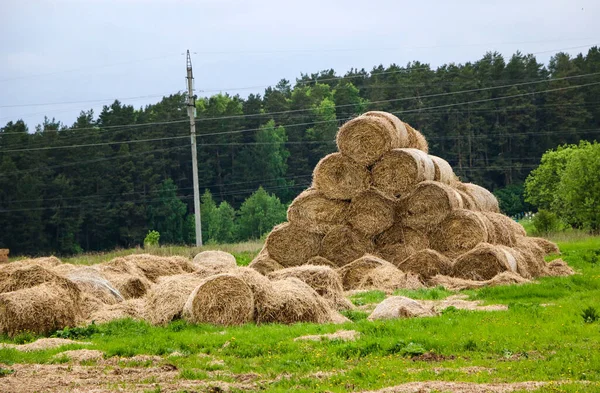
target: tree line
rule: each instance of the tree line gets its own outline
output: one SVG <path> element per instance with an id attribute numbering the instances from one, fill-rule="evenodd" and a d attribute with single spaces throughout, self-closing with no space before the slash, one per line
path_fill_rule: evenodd
<path id="1" fill-rule="evenodd" d="M 238 95 L 220 94 L 196 99 L 198 144 L 199 180 L 202 190 L 208 190 L 220 217 L 233 217 L 234 225 L 222 230 L 207 227 L 206 238 L 236 240 L 260 237 L 271 228 L 269 220 L 245 230 L 240 222 L 256 220 L 248 212 L 281 218 L 281 206 L 271 214 L 252 207 L 243 215 L 244 201 L 258 189 L 284 206 L 311 182 L 312 170 L 321 157 L 336 150 L 334 138 L 340 124 L 368 110 L 391 111 L 423 133 L 429 141 L 431 153 L 447 159 L 461 180 L 475 182 L 496 192 L 505 211 L 512 214 L 527 207 L 523 199 L 523 182 L 546 151 L 559 145 L 577 143 L 582 139 L 593 140 L 600 131 L 599 95 L 600 50 L 596 47 L 574 57 L 559 52 L 543 65 L 533 56 L 518 52 L 507 59 L 497 53 L 487 53 L 475 62 L 442 65 L 436 69 L 417 61 L 405 65 L 378 66 L 369 71 L 353 69 L 341 76 L 331 69 L 312 74 L 303 74 L 293 83 L 284 79 L 261 94 Z M 191 163 L 185 94 L 174 94 L 140 109 L 117 101 L 104 107 L 98 115 L 85 109 L 71 126 L 49 118 L 30 131 L 22 120 L 9 121 L 0 131 L 0 245 L 11 249 L 12 254 L 36 254 L 98 251 L 141 244 L 148 230 L 159 229 L 163 242 L 190 243 L 189 216 L 193 210 Z"/>

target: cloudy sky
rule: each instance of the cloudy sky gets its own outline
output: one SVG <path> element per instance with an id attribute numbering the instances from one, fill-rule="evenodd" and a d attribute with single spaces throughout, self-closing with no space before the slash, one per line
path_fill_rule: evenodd
<path id="1" fill-rule="evenodd" d="M 0 0 L 0 126 L 22 117 L 32 130 L 47 115 L 71 126 L 80 110 L 93 108 L 96 114 L 116 98 L 138 107 L 160 100 L 161 96 L 185 89 L 185 49 L 191 49 L 197 89 L 200 95 L 209 95 L 222 91 L 245 96 L 252 91 L 259 93 L 282 78 L 293 80 L 301 74 L 332 68 L 341 73 L 353 67 L 371 69 L 374 65 L 395 63 L 401 66 L 414 59 L 436 66 L 452 62 L 458 63 L 477 60 L 487 51 L 496 50 L 508 56 L 518 50 L 535 54 L 544 63 L 558 50 L 576 54 L 594 44 L 600 44 L 600 2 L 596 0 L 435 0 L 412 1 L 396 0 L 306 0 L 302 1 L 262 0 Z"/>

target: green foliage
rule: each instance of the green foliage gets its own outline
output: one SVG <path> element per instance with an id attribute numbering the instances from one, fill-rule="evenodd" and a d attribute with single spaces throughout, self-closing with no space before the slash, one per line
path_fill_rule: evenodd
<path id="1" fill-rule="evenodd" d="M 498 200 L 500 209 L 503 213 L 509 216 L 515 216 L 520 215 L 531 210 L 531 205 L 525 201 L 524 190 L 524 184 L 513 184 L 495 190 L 494 194 Z"/>
<path id="2" fill-rule="evenodd" d="M 147 247 L 157 247 L 159 244 L 160 237 L 160 233 L 156 230 L 152 230 L 147 233 L 147 234 L 144 240 L 144 246 Z"/>
<path id="3" fill-rule="evenodd" d="M 548 234 L 559 230 L 561 226 L 560 221 L 556 214 L 552 212 L 545 210 L 539 210 L 535 215 L 532 220 L 533 225 L 535 229 L 536 233 L 543 234 L 547 235 Z"/>
<path id="4" fill-rule="evenodd" d="M 600 319 L 600 315 L 594 307 L 590 306 L 588 307 L 582 311 L 581 315 L 585 323 L 593 323 L 599 320 Z"/>
<path id="5" fill-rule="evenodd" d="M 148 207 L 148 221 L 150 226 L 159 232 L 162 236 L 163 243 L 170 244 L 181 244 L 185 242 L 184 233 L 185 222 L 187 210 L 186 205 L 181 201 L 177 195 L 177 188 L 175 184 L 171 179 L 166 179 L 160 186 L 158 190 L 158 201 Z"/>
<path id="6" fill-rule="evenodd" d="M 67 327 L 61 330 L 56 331 L 52 336 L 53 337 L 61 338 L 66 339 L 79 339 L 88 338 L 95 334 L 99 332 L 98 326 L 93 322 L 90 325 L 81 327 Z"/>
<path id="7" fill-rule="evenodd" d="M 275 196 L 268 194 L 264 188 L 260 187 L 257 191 L 250 196 L 241 206 L 239 210 L 239 216 L 237 224 L 237 235 L 238 239 L 257 239 L 269 231 L 276 225 L 286 220 L 286 206 Z"/>

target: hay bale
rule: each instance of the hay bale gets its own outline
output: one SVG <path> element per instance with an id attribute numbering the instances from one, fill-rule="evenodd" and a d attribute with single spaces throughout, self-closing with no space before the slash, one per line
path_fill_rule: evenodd
<path id="1" fill-rule="evenodd" d="M 373 255 L 367 254 L 349 263 L 338 269 L 338 273 L 341 279 L 344 290 L 363 289 L 359 287 L 361 282 L 368 272 L 378 267 L 386 266 L 389 262 Z"/>
<path id="2" fill-rule="evenodd" d="M 548 263 L 547 270 L 547 275 L 550 276 L 557 277 L 574 275 L 575 271 L 569 266 L 567 264 L 564 260 L 560 259 L 556 259 Z"/>
<path id="3" fill-rule="evenodd" d="M 452 257 L 468 251 L 472 249 L 480 243 L 488 241 L 488 235 L 486 226 L 479 215 L 475 212 L 463 209 L 458 209 L 451 212 L 442 220 L 434 231 L 432 231 L 430 239 L 432 248 L 446 255 Z"/>
<path id="4" fill-rule="evenodd" d="M 270 273 L 268 277 L 272 280 L 281 280 L 290 277 L 294 277 L 306 283 L 328 302 L 335 310 L 346 310 L 353 309 L 352 303 L 344 297 L 342 282 L 340 276 L 331 267 L 321 266 L 304 265 L 302 266 L 284 269 Z"/>
<path id="5" fill-rule="evenodd" d="M 377 116 L 360 116 L 345 123 L 339 130 L 336 137 L 336 140 L 339 151 L 361 165 L 365 166 L 369 166 L 379 160 L 383 154 L 394 148 L 399 146 L 399 134 L 395 127 L 387 120 Z"/>
<path id="6" fill-rule="evenodd" d="M 130 318 L 136 320 L 144 320 L 147 314 L 146 309 L 146 298 L 141 298 L 139 299 L 128 299 L 122 302 L 112 305 L 106 305 L 89 316 L 86 322 L 88 323 L 95 323 L 99 324 L 121 319 L 126 319 Z"/>
<path id="7" fill-rule="evenodd" d="M 364 112 L 363 116 L 372 116 L 381 118 L 385 120 L 396 132 L 398 136 L 398 142 L 396 146 L 400 148 L 409 146 L 409 139 L 408 132 L 405 125 L 399 118 L 392 114 L 387 112 L 379 111 L 369 111 L 365 113 Z"/>
<path id="8" fill-rule="evenodd" d="M 139 298 L 144 296 L 152 284 L 137 265 L 130 261 L 122 258 L 116 258 L 97 267 L 103 275 L 119 292 L 125 299 Z"/>
<path id="9" fill-rule="evenodd" d="M 51 283 L 56 283 L 61 286 L 67 287 L 74 286 L 72 282 L 49 269 L 48 269 L 36 264 L 28 265 L 22 265 L 18 264 L 8 269 L 0 272 L 0 293 L 10 292 L 34 287 L 38 285 L 50 282 Z"/>
<path id="10" fill-rule="evenodd" d="M 426 153 L 430 152 L 429 151 L 427 142 L 423 135 L 418 131 L 405 122 L 405 126 L 407 130 L 409 138 L 409 147 L 418 149 Z"/>
<path id="11" fill-rule="evenodd" d="M 398 268 L 386 261 L 373 255 L 366 255 L 338 269 L 338 273 L 341 277 L 344 290 L 367 289 L 377 289 L 389 292 L 402 288 L 416 289 L 423 287 L 417 276 L 401 272 Z"/>
<path id="12" fill-rule="evenodd" d="M 454 185 L 458 180 L 454 173 L 452 168 L 449 163 L 445 160 L 437 156 L 429 155 L 429 157 L 433 163 L 435 171 L 433 180 L 446 184 L 450 185 Z"/>
<path id="13" fill-rule="evenodd" d="M 457 209 L 462 209 L 461 199 L 458 193 L 449 186 L 439 182 L 433 181 L 424 181 L 417 186 L 414 190 L 399 202 L 399 210 L 402 222 L 406 225 L 416 229 L 428 232 L 437 227 L 447 214 Z"/>
<path id="14" fill-rule="evenodd" d="M 496 227 L 492 221 L 488 217 L 485 213 L 487 212 L 474 211 L 476 215 L 477 214 L 484 224 L 487 232 L 488 238 L 487 242 L 491 244 L 497 244 L 496 237 L 496 231 L 497 231 Z M 504 236 L 504 232 L 500 233 Z"/>
<path id="15" fill-rule="evenodd" d="M 513 228 L 513 224 L 514 220 L 504 215 L 499 213 L 487 212 L 481 212 L 480 214 L 489 220 L 493 224 L 493 234 L 494 232 L 493 240 L 488 241 L 491 243 L 495 243 L 511 247 L 516 244 L 516 234 Z M 492 232 L 488 231 L 488 234 L 491 234 Z"/>
<path id="16" fill-rule="evenodd" d="M 424 233 L 413 228 L 405 226 L 401 221 L 397 221 L 392 227 L 375 238 L 376 254 L 385 260 L 397 266 L 407 258 L 417 252 L 430 247 L 429 239 Z"/>
<path id="17" fill-rule="evenodd" d="M 483 211 L 499 213 L 499 207 L 498 202 L 496 198 L 491 192 L 484 188 L 478 185 L 471 183 L 457 183 L 456 188 L 470 196 L 473 200 L 479 210 Z"/>
<path id="18" fill-rule="evenodd" d="M 252 292 L 254 299 L 254 314 L 253 318 L 256 323 L 262 323 L 261 318 L 264 313 L 265 304 L 272 302 L 272 299 L 275 295 L 275 290 L 270 280 L 265 276 L 250 268 L 241 267 L 230 273 L 234 276 L 239 278 L 246 283 Z"/>
<path id="19" fill-rule="evenodd" d="M 271 258 L 278 262 L 281 266 L 286 267 L 296 266 L 304 264 L 309 259 L 319 254 L 320 246 L 322 235 L 305 231 L 299 226 L 288 223 L 284 223 L 275 227 L 271 232 L 266 239 L 264 248 L 268 253 Z"/>
<path id="20" fill-rule="evenodd" d="M 427 280 L 434 276 L 439 274 L 446 275 L 450 273 L 452 269 L 452 261 L 445 256 L 434 250 L 428 249 L 424 249 L 413 254 L 396 266 L 403 272 L 409 272 L 417 274 L 422 280 Z"/>
<path id="21" fill-rule="evenodd" d="M 0 294 L 0 334 L 13 336 L 25 331 L 31 332 L 35 334 L 46 334 L 58 329 L 62 329 L 68 326 L 75 326 L 80 318 L 81 312 L 79 306 L 81 293 L 74 283 L 64 284 L 56 280 L 42 283 L 36 286 Z"/>
<path id="22" fill-rule="evenodd" d="M 290 277 L 285 279 L 272 282 L 274 293 L 268 300 L 263 303 L 257 321 L 264 323 L 276 323 L 291 324 L 300 322 L 323 323 L 329 323 L 334 321 L 339 318 L 339 314 L 333 311 L 325 299 L 318 295 L 315 290 L 302 281 L 294 277 Z"/>
<path id="23" fill-rule="evenodd" d="M 525 229 L 520 223 L 516 221 L 511 219 L 511 227 L 514 233 L 518 236 L 527 236 L 526 230 Z"/>
<path id="24" fill-rule="evenodd" d="M 200 285 L 205 278 L 200 275 L 193 273 L 185 273 L 187 274 L 174 275 L 166 277 L 150 289 L 146 297 L 147 307 L 147 316 L 148 321 L 155 325 L 165 325 L 171 321 L 180 318 L 185 304 L 190 295 L 198 285 Z"/>
<path id="25" fill-rule="evenodd" d="M 415 300 L 401 296 L 392 296 L 387 298 L 376 306 L 373 312 L 369 315 L 368 320 L 372 321 L 375 320 L 382 320 L 402 318 L 427 317 L 432 317 L 438 315 L 432 308 L 424 306 Z"/>
<path id="26" fill-rule="evenodd" d="M 505 252 L 498 247 L 487 243 L 480 243 L 475 248 L 456 259 L 452 269 L 452 276 L 467 279 L 478 281 L 483 281 L 491 279 L 498 274 L 507 271 L 513 271 L 510 266 Z"/>
<path id="27" fill-rule="evenodd" d="M 48 257 L 25 259 L 11 262 L 11 263 L 0 265 L 0 272 L 9 272 L 13 270 L 33 266 L 39 266 L 46 269 L 52 269 L 57 266 L 61 265 L 63 263 L 57 258 L 53 256 Z"/>
<path id="28" fill-rule="evenodd" d="M 359 193 L 368 189 L 372 183 L 371 174 L 366 167 L 358 164 L 350 158 L 340 153 L 333 153 L 322 158 L 316 166 L 313 173 L 313 187 L 328 198 L 332 199 L 349 200 Z"/>
<path id="29" fill-rule="evenodd" d="M 338 266 L 334 263 L 326 258 L 325 258 L 321 256 L 316 256 L 312 258 L 311 258 L 307 261 L 307 265 L 320 266 L 327 266 L 336 269 Z"/>
<path id="30" fill-rule="evenodd" d="M 544 259 L 545 253 L 544 251 L 535 241 L 528 237 L 517 236 L 516 246 L 513 248 L 517 249 L 522 256 L 523 260 L 526 265 L 526 270 L 530 273 L 532 277 L 538 277 L 548 275 L 547 265 Z"/>
<path id="31" fill-rule="evenodd" d="M 472 197 L 463 191 L 455 188 L 455 189 L 461 197 L 462 203 L 465 209 L 473 211 L 480 211 L 480 210 L 475 202 Z"/>
<path id="32" fill-rule="evenodd" d="M 395 214 L 395 200 L 386 196 L 381 192 L 375 189 L 370 189 L 359 194 L 352 199 L 349 208 L 348 222 L 352 227 L 368 237 L 374 236 L 384 231 L 389 228 L 394 224 Z"/>
<path id="33" fill-rule="evenodd" d="M 391 150 L 385 154 L 372 168 L 372 173 L 373 183 L 375 187 L 389 195 L 398 196 L 403 195 L 423 180 L 433 180 L 435 175 L 435 166 L 429 157 L 420 150 L 412 148 L 401 148 Z"/>
<path id="34" fill-rule="evenodd" d="M 364 236 L 357 231 L 347 226 L 342 225 L 334 228 L 326 234 L 321 243 L 321 247 L 320 255 L 334 263 L 337 266 L 342 266 L 353 261 L 367 253 L 373 251 L 373 245 L 370 239 Z"/>
<path id="35" fill-rule="evenodd" d="M 560 250 L 556 244 L 547 239 L 539 237 L 529 237 L 529 240 L 535 244 L 544 251 L 545 255 L 556 254 L 560 254 Z"/>
<path id="36" fill-rule="evenodd" d="M 133 263 L 143 274 L 148 279 L 153 283 L 157 282 L 159 277 L 193 272 L 196 269 L 192 263 L 186 258 L 179 256 L 164 257 L 147 254 L 133 254 L 122 258 L 126 261 Z"/>
<path id="37" fill-rule="evenodd" d="M 530 282 L 529 280 L 514 272 L 506 271 L 497 275 L 490 280 L 482 281 L 477 281 L 441 275 L 433 276 L 428 283 L 433 286 L 441 286 L 450 291 L 458 291 L 466 289 L 473 289 L 491 286 L 507 285 L 516 284 L 518 285 Z"/>
<path id="38" fill-rule="evenodd" d="M 287 215 L 288 221 L 297 225 L 310 232 L 325 234 L 333 227 L 344 223 L 348 214 L 349 202 L 338 199 L 329 199 L 320 191 L 311 188 L 306 190 L 296 197 L 287 210 Z"/>
<path id="39" fill-rule="evenodd" d="M 186 320 L 192 323 L 207 323 L 226 326 L 239 325 L 252 321 L 254 316 L 254 297 L 252 292 L 248 285 L 241 279 L 231 274 L 219 274 L 207 278 L 199 285 L 193 291 L 188 298 L 184 306 L 183 315 Z"/>
<path id="40" fill-rule="evenodd" d="M 237 267 L 237 263 L 235 258 L 232 254 L 218 250 L 210 250 L 198 253 L 193 259 L 192 263 L 195 268 L 209 269 L 215 272 L 213 274 L 224 273 Z"/>
<path id="41" fill-rule="evenodd" d="M 81 292 L 97 299 L 104 304 L 115 304 L 124 300 L 124 298 L 121 294 L 107 279 L 97 268 L 86 266 L 78 266 L 63 275 L 68 279 L 75 283 Z"/>
<path id="42" fill-rule="evenodd" d="M 278 270 L 284 268 L 279 263 L 270 257 L 267 251 L 263 248 L 255 258 L 251 262 L 248 267 L 253 269 L 261 274 L 265 275 L 273 271 Z"/>
<path id="43" fill-rule="evenodd" d="M 529 279 L 534 278 L 529 270 L 529 263 L 527 257 L 521 252 L 517 249 L 510 247 L 502 245 L 495 245 L 499 248 L 505 252 L 509 266 L 511 266 L 511 270 L 516 272 L 523 277 Z"/>

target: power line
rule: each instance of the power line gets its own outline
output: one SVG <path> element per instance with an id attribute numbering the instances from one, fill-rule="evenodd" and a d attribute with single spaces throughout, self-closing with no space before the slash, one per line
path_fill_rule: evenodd
<path id="1" fill-rule="evenodd" d="M 94 103 L 116 101 L 133 100 L 149 98 L 162 97 L 168 94 L 171 95 L 180 93 L 178 92 L 174 93 L 169 93 L 148 95 L 129 97 L 98 99 L 74 101 L 49 102 L 43 103 L 16 104 L 10 105 L 0 105 L 0 108 L 29 107 L 32 106 L 42 106 L 65 105 L 69 104 L 90 103 Z"/>

